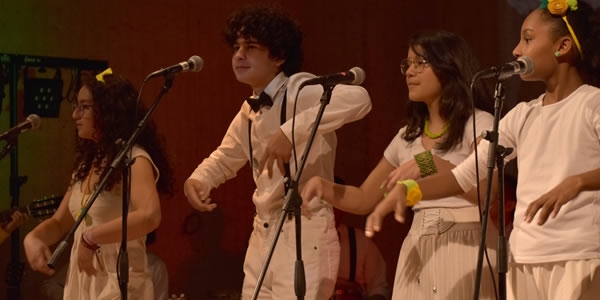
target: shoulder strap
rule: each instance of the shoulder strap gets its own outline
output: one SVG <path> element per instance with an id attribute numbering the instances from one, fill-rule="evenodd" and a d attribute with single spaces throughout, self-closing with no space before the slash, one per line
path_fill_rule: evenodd
<path id="1" fill-rule="evenodd" d="M 287 120 L 287 113 L 286 115 L 287 109 L 286 111 L 287 103 L 287 88 L 284 92 L 283 102 L 282 103 L 280 117 L 280 125 L 283 125 Z M 289 187 L 288 183 L 291 181 L 291 173 L 290 169 L 289 162 L 284 164 L 285 172 L 285 178 L 288 178 L 287 179 L 284 183 L 285 193 L 287 194 Z"/>
<path id="2" fill-rule="evenodd" d="M 287 120 L 286 107 L 287 109 L 287 90 L 288 89 L 284 90 L 284 95 L 281 108 L 280 117 L 280 125 L 283 125 Z M 251 172 L 253 172 L 253 152 L 251 136 L 252 122 L 251 120 L 248 120 L 248 136 L 249 144 L 250 164 Z M 291 176 L 291 172 L 290 170 L 289 163 L 284 164 L 285 172 L 285 177 L 289 179 L 284 182 L 284 186 L 286 195 L 289 188 L 287 184 L 290 180 Z"/>
<path id="3" fill-rule="evenodd" d="M 253 152 L 251 137 L 252 122 L 249 118 L 248 120 L 248 134 L 249 148 L 250 164 L 251 174 L 253 174 Z"/>

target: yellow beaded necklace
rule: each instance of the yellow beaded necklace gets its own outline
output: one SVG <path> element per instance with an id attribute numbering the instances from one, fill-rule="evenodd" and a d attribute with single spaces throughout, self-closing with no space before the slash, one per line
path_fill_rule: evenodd
<path id="1" fill-rule="evenodd" d="M 424 132 L 424 134 L 431 139 L 436 139 L 444 135 L 447 131 L 449 126 L 448 127 L 448 123 L 446 123 L 441 132 L 434 134 L 430 132 L 429 127 L 429 121 L 427 118 L 425 121 Z"/>

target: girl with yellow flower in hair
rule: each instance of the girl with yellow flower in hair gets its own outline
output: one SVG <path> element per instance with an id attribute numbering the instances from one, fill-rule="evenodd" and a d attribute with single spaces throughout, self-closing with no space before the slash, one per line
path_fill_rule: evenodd
<path id="1" fill-rule="evenodd" d="M 77 127 L 75 164 L 71 183 L 56 213 L 32 230 L 24 239 L 24 247 L 27 259 L 32 269 L 48 275 L 55 274 L 47 265 L 51 253 L 49 247 L 63 239 L 81 213 L 82 206 L 86 205 L 98 183 L 121 148 L 115 141 L 128 139 L 145 113 L 144 106 L 136 103 L 137 92 L 129 81 L 120 76 L 105 72 L 96 77 L 85 79 L 74 104 L 72 116 Z M 122 172 L 119 168 L 112 173 L 107 182 L 74 234 L 69 266 L 64 292 L 64 299 L 92 300 L 97 299 L 119 299 L 121 294 L 117 273 L 117 261 L 122 235 Z M 132 149 L 131 157 L 135 159 L 131 167 L 131 183 L 128 228 L 129 279 L 127 290 L 130 299 L 155 299 L 151 274 L 148 268 L 145 243 L 146 235 L 159 225 L 161 218 L 159 193 L 171 194 L 171 177 L 167 158 L 151 121 L 140 135 Z"/>
<path id="2" fill-rule="evenodd" d="M 520 78 L 527 81 L 543 81 L 546 92 L 533 101 L 520 103 L 499 122 L 499 144 L 513 148 L 515 152 L 505 160 L 518 159 L 517 203 L 513 229 L 510 238 L 509 267 L 507 277 L 507 299 L 531 300 L 600 299 L 600 92 L 599 86 L 600 64 L 600 27 L 594 18 L 594 12 L 587 4 L 571 0 L 546 1 L 529 14 L 522 25 L 520 42 L 513 51 L 515 57 L 528 56 L 534 61 L 535 71 Z M 442 173 L 419 180 L 412 187 L 402 184 L 397 185 L 375 210 L 382 214 L 394 211 L 396 220 L 403 222 L 408 197 L 412 203 L 460 193 L 471 189 L 476 182 L 475 159 L 472 155 L 450 172 Z M 486 174 L 485 169 L 489 144 L 486 140 L 478 145 L 480 174 Z M 407 197 L 407 189 L 420 189 L 421 195 Z M 367 230 L 372 230 L 381 224 L 367 224 Z"/>

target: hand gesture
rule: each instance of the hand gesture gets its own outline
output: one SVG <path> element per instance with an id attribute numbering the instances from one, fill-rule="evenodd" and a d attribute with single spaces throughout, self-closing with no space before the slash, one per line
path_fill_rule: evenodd
<path id="1" fill-rule="evenodd" d="M 291 156 L 292 148 L 292 144 L 282 130 L 278 130 L 271 138 L 268 143 L 264 154 L 261 158 L 259 162 L 259 170 L 261 174 L 265 166 L 267 167 L 269 178 L 271 178 L 273 173 L 273 165 L 276 161 L 278 167 L 282 174 L 286 174 L 284 164 L 289 162 Z"/>
<path id="2" fill-rule="evenodd" d="M 7 233 L 10 233 L 20 226 L 28 219 L 28 215 L 17 210 L 17 211 L 13 212 L 11 216 L 11 220 L 4 228 Z"/>
<path id="3" fill-rule="evenodd" d="M 404 217 L 406 206 L 406 187 L 402 184 L 397 184 L 384 199 L 379 203 L 377 205 L 371 214 L 367 217 L 365 229 L 365 233 L 367 237 L 372 237 L 375 232 L 380 232 L 382 223 L 386 215 L 395 210 L 395 220 L 401 223 L 406 222 Z"/>
<path id="4" fill-rule="evenodd" d="M 323 178 L 318 176 L 314 176 L 307 181 L 302 188 L 301 194 L 302 202 L 302 214 L 310 217 L 310 211 L 308 210 L 309 204 L 315 197 L 318 199 L 323 199 L 326 201 L 323 196 L 324 194 L 324 189 L 326 188 L 325 184 L 327 180 Z"/>
<path id="5" fill-rule="evenodd" d="M 191 206 L 200 211 L 205 212 L 214 210 L 218 205 L 214 203 L 211 203 L 210 192 L 210 187 L 204 183 L 194 179 L 187 179 L 184 185 L 184 192 Z"/>
<path id="6" fill-rule="evenodd" d="M 28 262 L 33 270 L 40 272 L 47 275 L 53 275 L 55 271 L 53 269 L 49 268 L 47 264 L 51 256 L 51 253 L 48 246 L 40 239 L 30 234 L 28 234 L 25 238 L 23 243 L 26 256 Z"/>
<path id="7" fill-rule="evenodd" d="M 97 272 L 97 271 L 93 264 L 94 256 L 97 255 L 96 251 L 88 248 L 83 245 L 79 245 L 77 253 L 77 260 L 79 271 L 84 272 L 90 276 L 94 276 Z"/>
<path id="8" fill-rule="evenodd" d="M 580 191 L 578 187 L 577 179 L 574 177 L 568 177 L 554 188 L 531 203 L 529 205 L 524 214 L 524 220 L 529 223 L 531 223 L 537 213 L 538 214 L 537 223 L 539 225 L 543 225 L 547 220 L 549 216 L 555 218 L 563 205 L 577 196 Z"/>
<path id="9" fill-rule="evenodd" d="M 415 159 L 411 159 L 401 165 L 391 172 L 389 174 L 383 184 L 387 189 L 387 190 L 391 190 L 397 185 L 397 181 L 405 180 L 408 179 L 412 179 L 416 180 L 421 178 L 420 171 Z"/>
<path id="10" fill-rule="evenodd" d="M 373 237 L 375 233 L 380 231 L 384 219 L 386 215 L 393 211 L 393 202 L 386 198 L 377 204 L 375 208 L 368 216 L 366 220 L 365 229 L 365 235 L 368 237 Z"/>

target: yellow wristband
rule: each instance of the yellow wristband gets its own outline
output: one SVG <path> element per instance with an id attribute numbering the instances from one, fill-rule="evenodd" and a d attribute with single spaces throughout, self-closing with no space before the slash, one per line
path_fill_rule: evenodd
<path id="1" fill-rule="evenodd" d="M 401 184 L 406 186 L 407 190 L 406 199 L 406 206 L 411 207 L 418 203 L 422 198 L 422 193 L 418 184 L 415 180 L 409 179 L 410 180 L 397 181 L 397 184 Z"/>

